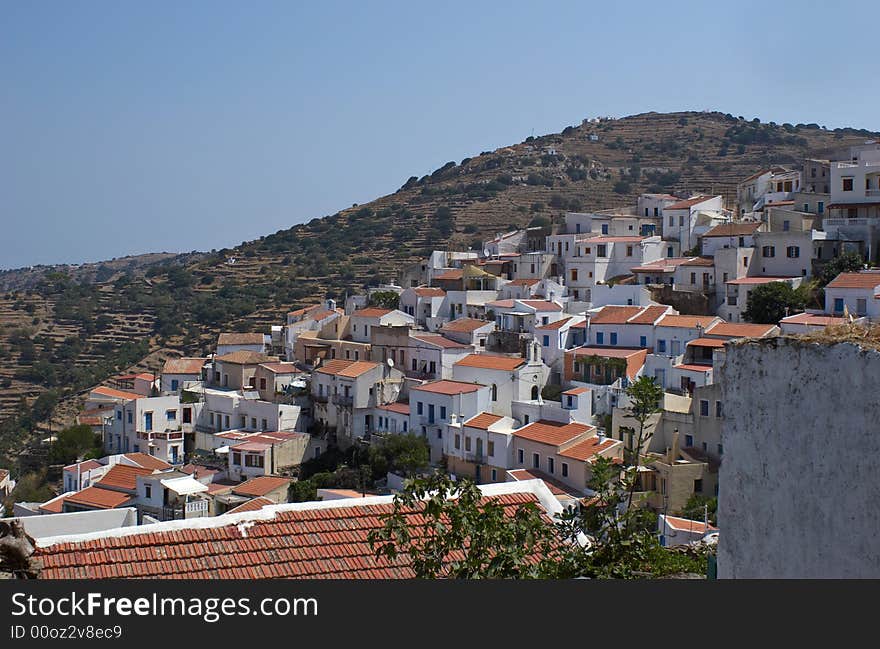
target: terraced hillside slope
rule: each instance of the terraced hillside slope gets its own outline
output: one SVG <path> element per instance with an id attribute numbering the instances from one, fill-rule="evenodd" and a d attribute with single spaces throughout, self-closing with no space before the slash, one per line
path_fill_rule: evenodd
<path id="1" fill-rule="evenodd" d="M 828 131 L 816 125 L 764 124 L 720 113 L 681 112 L 665 114 L 649 113 L 567 127 L 560 133 L 538 137 L 446 165 L 421 178 L 410 177 L 396 193 L 231 248 L 112 272 L 92 277 L 52 271 L 25 281 L 13 271 L 2 274 L 6 286 L 29 287 L 0 293 L 0 414 L 0 457 L 21 446 L 54 398 L 46 398 L 34 413 L 35 399 L 52 389 L 57 397 L 71 396 L 137 363 L 140 369 L 158 369 L 164 355 L 206 353 L 219 330 L 265 331 L 270 324 L 282 324 L 285 312 L 328 295 L 340 298 L 348 291 L 394 279 L 401 268 L 435 249 L 478 247 L 480 241 L 543 217 L 557 223 L 567 210 L 592 210 L 631 204 L 640 192 L 719 193 L 732 203 L 737 183 L 767 164 L 798 163 L 878 134 L 851 129 Z M 163 354 L 140 363 L 150 351 Z"/>

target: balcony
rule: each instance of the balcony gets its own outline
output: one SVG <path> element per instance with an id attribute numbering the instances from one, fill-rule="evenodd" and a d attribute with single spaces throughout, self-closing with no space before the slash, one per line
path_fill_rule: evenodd
<path id="1" fill-rule="evenodd" d="M 319 403 L 324 404 L 328 403 L 329 396 L 324 394 L 312 394 L 311 397 L 314 403 Z"/>
<path id="2" fill-rule="evenodd" d="M 486 458 L 483 453 L 479 452 L 470 452 L 466 451 L 463 456 L 463 459 L 467 462 L 478 464 L 485 464 Z"/>
<path id="3" fill-rule="evenodd" d="M 353 396 L 340 394 L 336 394 L 332 396 L 332 403 L 338 406 L 347 407 L 353 407 Z"/>

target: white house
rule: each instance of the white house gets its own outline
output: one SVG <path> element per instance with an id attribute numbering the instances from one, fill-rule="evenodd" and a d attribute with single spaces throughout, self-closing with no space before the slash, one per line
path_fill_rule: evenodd
<path id="1" fill-rule="evenodd" d="M 207 358 L 184 358 L 171 359 L 167 360 L 163 367 L 161 375 L 161 393 L 165 395 L 178 392 L 186 382 L 195 382 L 203 380 L 203 370 L 208 360 Z"/>
<path id="2" fill-rule="evenodd" d="M 409 431 L 421 435 L 428 440 L 430 447 L 431 462 L 439 462 L 442 457 L 444 444 L 443 439 L 443 431 L 446 425 L 452 421 L 453 415 L 460 421 L 471 417 L 490 408 L 491 388 L 475 382 L 454 380 L 439 380 L 416 386 L 410 389 L 410 416 Z"/>
<path id="3" fill-rule="evenodd" d="M 825 313 L 838 316 L 843 315 L 845 311 L 850 315 L 857 317 L 864 316 L 873 321 L 880 320 L 880 271 L 864 271 L 856 273 L 841 273 L 825 287 Z"/>
<path id="4" fill-rule="evenodd" d="M 667 205 L 663 208 L 663 223 L 662 234 L 664 240 L 678 242 L 678 254 L 693 249 L 698 243 L 698 237 L 709 230 L 718 222 L 722 220 L 723 201 L 721 195 L 714 196 L 698 196 Z M 672 253 L 665 256 L 676 256 L 673 248 Z"/>
<path id="5" fill-rule="evenodd" d="M 572 300 L 579 301 L 589 294 L 589 289 L 597 284 L 604 283 L 613 278 L 632 274 L 632 268 L 642 266 L 646 263 L 660 259 L 663 255 L 663 243 L 659 236 L 644 237 L 638 236 L 622 236 L 616 237 L 600 235 L 577 240 L 575 248 L 564 260 L 566 273 L 565 282 Z"/>
<path id="6" fill-rule="evenodd" d="M 777 277 L 773 276 L 757 277 L 744 277 L 726 281 L 726 298 L 718 310 L 718 315 L 729 322 L 744 322 L 743 313 L 747 309 L 748 296 L 755 287 L 775 282 L 785 282 L 795 289 L 803 282 L 803 277 L 799 275 L 795 277 Z"/>
<path id="7" fill-rule="evenodd" d="M 423 379 L 433 379 L 452 378 L 453 367 L 455 363 L 474 351 L 474 346 L 455 341 L 438 334 L 420 333 L 413 333 L 409 335 L 408 356 L 409 366 L 402 369 L 408 376 Z"/>
<path id="8" fill-rule="evenodd" d="M 447 294 L 442 288 L 421 286 L 423 287 L 406 288 L 400 295 L 399 309 L 414 318 L 416 324 L 425 327 L 430 320 L 439 317 Z"/>
<path id="9" fill-rule="evenodd" d="M 655 347 L 654 325 L 667 315 L 676 313 L 672 307 L 664 305 L 654 305 L 645 307 L 635 306 L 605 306 L 588 314 L 585 344 L 599 346 L 645 348 Z"/>
<path id="10" fill-rule="evenodd" d="M 485 348 L 487 339 L 490 333 L 495 330 L 495 321 L 480 320 L 466 317 L 444 323 L 437 332 L 449 339 L 463 344 L 470 345 L 477 349 Z"/>
<path id="11" fill-rule="evenodd" d="M 764 276 L 790 277 L 800 276 L 808 278 L 812 275 L 812 259 L 814 258 L 813 231 L 784 231 L 780 232 L 756 232 L 754 237 L 757 259 L 754 267 Z"/>
<path id="12" fill-rule="evenodd" d="M 416 317 L 399 310 L 393 310 L 374 307 L 368 307 L 350 313 L 350 325 L 351 339 L 356 342 L 369 343 L 371 327 L 382 326 L 392 326 L 413 325 Z"/>
<path id="13" fill-rule="evenodd" d="M 271 336 L 260 333 L 222 333 L 218 335 L 217 348 L 217 356 L 221 356 L 238 351 L 250 351 L 258 353 L 265 353 L 271 345 Z"/>

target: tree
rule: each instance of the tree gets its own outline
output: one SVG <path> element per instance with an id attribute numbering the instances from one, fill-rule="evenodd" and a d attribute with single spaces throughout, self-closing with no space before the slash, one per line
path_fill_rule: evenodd
<path id="1" fill-rule="evenodd" d="M 846 252 L 831 260 L 823 266 L 819 275 L 819 283 L 820 287 L 824 287 L 841 273 L 848 272 L 856 272 L 863 269 L 864 265 L 864 260 L 861 255 L 855 252 Z"/>
<path id="2" fill-rule="evenodd" d="M 786 316 L 798 311 L 802 311 L 806 302 L 804 291 L 793 289 L 787 282 L 771 282 L 755 287 L 749 294 L 746 309 L 743 313 L 743 317 L 750 322 L 764 324 L 774 324 Z"/>
<path id="3" fill-rule="evenodd" d="M 630 404 L 628 408 L 628 415 L 638 423 L 638 434 L 631 452 L 628 468 L 633 470 L 625 477 L 625 486 L 628 493 L 626 503 L 627 511 L 632 507 L 633 498 L 638 479 L 639 468 L 642 456 L 642 451 L 653 435 L 653 429 L 648 430 L 647 423 L 651 416 L 660 411 L 660 403 L 664 393 L 662 387 L 656 383 L 653 377 L 643 375 L 630 384 L 626 391 Z"/>
<path id="4" fill-rule="evenodd" d="M 368 540 L 377 557 L 395 561 L 402 555 L 406 555 L 417 578 L 536 578 L 545 576 L 561 558 L 560 548 L 563 544 L 555 527 L 546 522 L 538 506 L 531 502 L 519 506 L 511 516 L 498 501 L 484 498 L 476 484 L 468 479 L 454 482 L 445 474 L 435 474 L 429 478 L 412 481 L 394 500 L 392 511 L 385 517 L 383 527 L 369 531 Z M 417 513 L 421 515 L 421 522 L 416 522 L 412 516 Z"/>
<path id="5" fill-rule="evenodd" d="M 399 303 L 400 295 L 393 291 L 375 291 L 370 294 L 369 302 L 370 306 L 374 306 L 389 309 L 398 309 Z"/>
<path id="6" fill-rule="evenodd" d="M 60 463 L 64 464 L 78 460 L 87 456 L 99 456 L 102 450 L 100 436 L 95 434 L 89 425 L 81 425 L 70 426 L 58 433 L 57 438 L 50 450 L 50 461 L 54 463 Z"/>
<path id="7" fill-rule="evenodd" d="M 412 434 L 390 434 L 382 438 L 379 443 L 371 446 L 369 450 L 369 462 L 372 468 L 374 478 L 384 477 L 388 471 L 402 470 L 406 476 L 411 477 L 420 469 L 428 467 L 430 459 L 429 447 L 426 439 L 420 436 Z"/>
<path id="8" fill-rule="evenodd" d="M 717 524 L 717 497 L 710 497 L 699 494 L 693 494 L 688 500 L 680 513 L 681 516 L 687 519 L 701 521 L 704 519 L 704 515 L 708 517 L 708 522 L 713 525 Z"/>
<path id="9" fill-rule="evenodd" d="M 317 487 L 314 481 L 308 479 L 303 480 L 298 480 L 291 483 L 288 488 L 288 503 L 314 501 L 319 500 L 317 493 Z"/>

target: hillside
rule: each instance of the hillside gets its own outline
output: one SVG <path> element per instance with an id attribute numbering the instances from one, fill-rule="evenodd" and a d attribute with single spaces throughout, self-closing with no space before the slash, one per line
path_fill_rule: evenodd
<path id="1" fill-rule="evenodd" d="M 435 249 L 469 247 L 494 234 L 528 224 L 537 214 L 558 221 L 566 211 L 599 209 L 630 204 L 640 192 L 719 193 L 731 202 L 738 182 L 768 163 L 796 163 L 806 156 L 817 156 L 877 134 L 849 129 L 825 130 L 815 125 L 761 124 L 718 113 L 685 112 L 665 114 L 650 113 L 565 128 L 561 133 L 542 136 L 445 165 L 428 176 L 410 178 L 393 194 L 219 252 L 154 258 L 134 266 L 93 264 L 91 270 L 54 268 L 0 272 L 0 363 L 0 426 L 0 456 L 21 445 L 33 418 L 39 419 L 54 402 L 51 392 L 33 413 L 34 399 L 51 388 L 58 397 L 74 395 L 128 367 L 156 370 L 170 353 L 206 353 L 219 330 L 265 330 L 270 324 L 281 324 L 286 311 L 317 299 L 393 279 L 400 268 Z M 69 406 L 53 425 L 69 422 Z"/>

